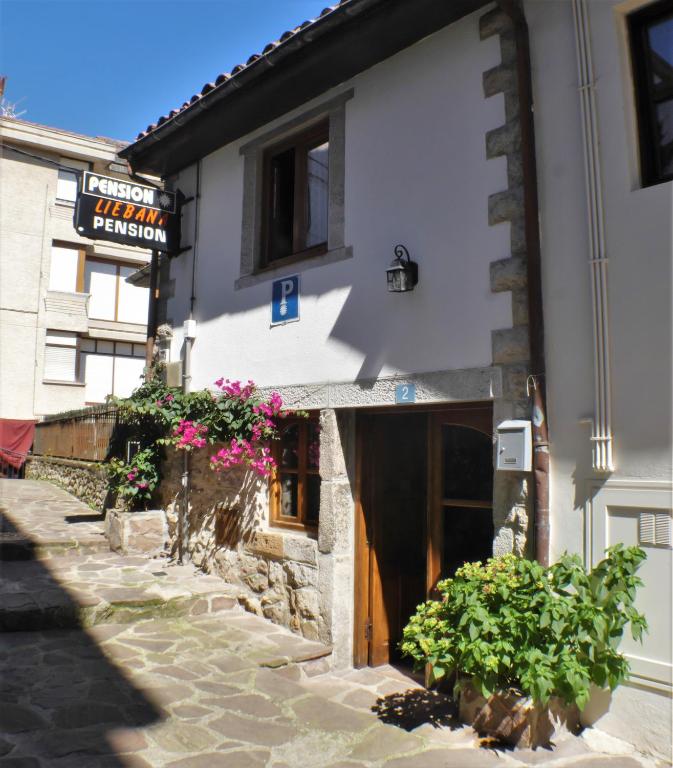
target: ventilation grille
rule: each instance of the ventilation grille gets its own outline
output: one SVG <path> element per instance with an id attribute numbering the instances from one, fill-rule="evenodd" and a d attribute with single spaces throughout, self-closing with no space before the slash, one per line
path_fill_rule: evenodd
<path id="1" fill-rule="evenodd" d="M 639 544 L 654 546 L 673 547 L 673 529 L 671 513 L 666 511 L 642 510 L 639 516 Z"/>

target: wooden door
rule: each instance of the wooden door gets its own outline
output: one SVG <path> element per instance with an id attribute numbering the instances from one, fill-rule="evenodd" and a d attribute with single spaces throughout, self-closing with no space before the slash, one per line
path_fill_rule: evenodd
<path id="1" fill-rule="evenodd" d="M 425 533 L 427 433 L 427 414 L 412 412 L 363 416 L 359 430 L 359 485 L 357 495 L 358 586 L 356 592 L 356 664 L 378 666 L 398 657 L 397 647 L 403 628 L 418 602 L 425 597 Z"/>
<path id="2" fill-rule="evenodd" d="M 396 659 L 396 647 L 403 627 L 419 602 L 431 595 L 438 580 L 452 573 L 461 560 L 480 559 L 489 555 L 492 547 L 492 409 L 490 404 L 470 404 L 439 411 L 435 410 L 359 414 L 357 436 L 355 612 L 354 660 L 356 666 L 385 664 Z"/>
<path id="3" fill-rule="evenodd" d="M 432 414 L 429 439 L 429 492 L 428 497 L 427 582 L 428 595 L 432 595 L 438 580 L 452 575 L 463 562 L 486 559 L 492 555 L 493 528 L 492 513 L 493 474 L 492 409 L 490 403 L 461 406 Z"/>

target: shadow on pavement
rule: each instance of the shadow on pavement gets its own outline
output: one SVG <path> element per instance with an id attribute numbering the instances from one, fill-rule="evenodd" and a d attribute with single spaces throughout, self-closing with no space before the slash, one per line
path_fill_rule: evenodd
<path id="1" fill-rule="evenodd" d="M 0 764 L 25 768 L 121 768 L 133 764 L 132 752 L 145 747 L 144 737 L 131 730 L 155 722 L 161 718 L 161 711 L 143 695 L 104 654 L 93 637 L 76 619 L 77 607 L 73 599 L 53 578 L 44 564 L 34 558 L 32 543 L 0 511 L 0 608 L 5 613 L 23 610 L 22 602 L 40 596 L 26 595 L 26 578 L 21 578 L 22 568 L 40 575 L 39 583 L 48 583 L 49 601 L 40 601 L 41 608 L 48 611 L 51 603 L 72 617 L 72 628 L 35 631 L 3 631 L 0 635 Z M 120 626 L 108 625 L 96 628 L 97 638 L 112 636 L 121 630 Z"/>
<path id="2" fill-rule="evenodd" d="M 90 522 L 102 522 L 105 518 L 105 512 L 99 513 L 93 513 L 89 515 L 72 515 L 64 517 L 65 522 L 69 524 L 85 523 Z"/>
<path id="3" fill-rule="evenodd" d="M 435 727 L 448 727 L 452 729 L 460 727 L 457 717 L 456 706 L 451 697 L 436 691 L 419 688 L 389 695 L 378 699 L 372 710 L 382 722 L 394 725 L 407 731 L 411 731 L 424 724 L 429 723 Z"/>

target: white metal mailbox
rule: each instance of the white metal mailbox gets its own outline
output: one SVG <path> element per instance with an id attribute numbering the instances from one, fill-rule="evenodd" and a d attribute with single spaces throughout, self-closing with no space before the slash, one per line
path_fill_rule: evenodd
<path id="1" fill-rule="evenodd" d="M 522 420 L 507 420 L 499 424 L 497 428 L 497 454 L 496 469 L 507 471 L 530 471 L 532 467 L 532 429 L 530 421 Z"/>

